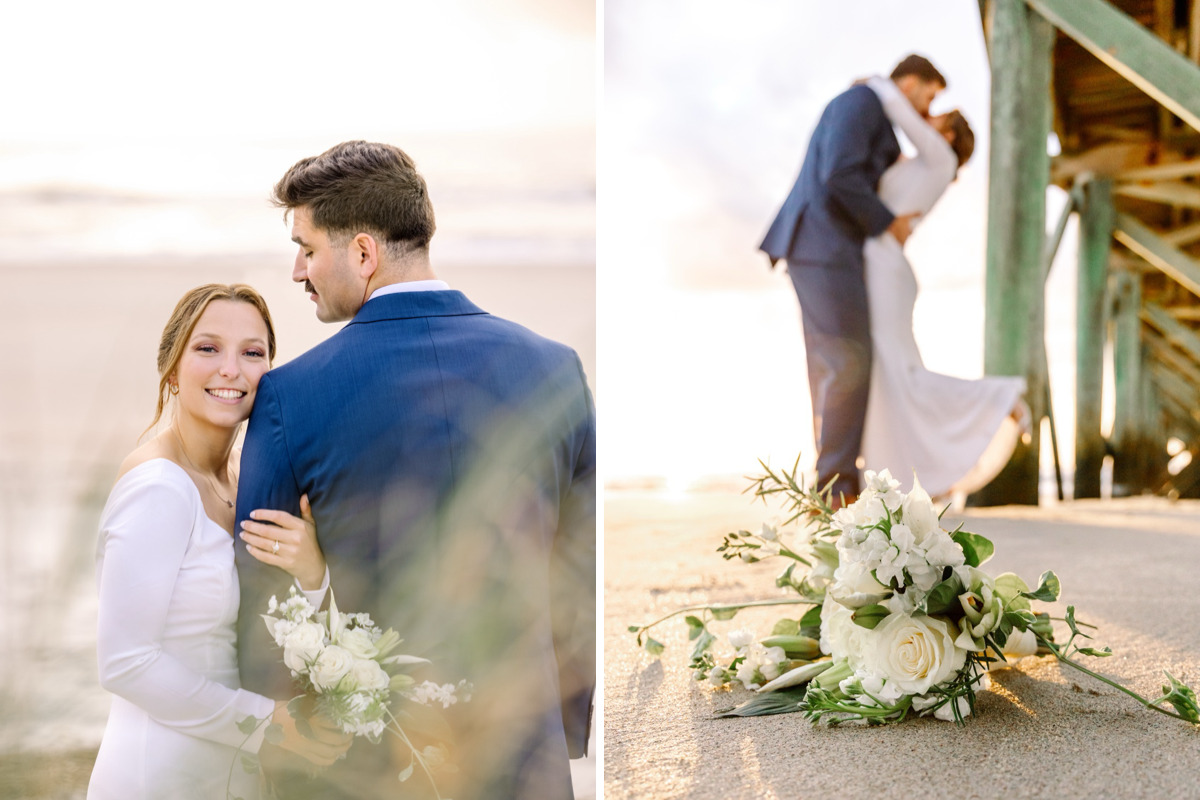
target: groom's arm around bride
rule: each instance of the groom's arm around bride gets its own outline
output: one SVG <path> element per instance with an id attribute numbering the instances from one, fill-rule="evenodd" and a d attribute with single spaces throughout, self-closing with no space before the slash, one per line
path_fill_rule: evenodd
<path id="1" fill-rule="evenodd" d="M 572 797 L 568 757 L 584 754 L 595 678 L 595 411 L 577 355 L 568 348 L 487 313 L 435 277 L 427 256 L 435 221 L 424 182 L 407 155 L 393 146 L 351 141 L 295 165 L 276 187 L 276 202 L 290 211 L 298 252 L 292 278 L 306 286 L 323 322 L 350 320 L 344 328 L 313 350 L 264 376 L 246 438 L 238 503 L 239 521 L 255 508 L 296 508 L 300 494 L 308 493 L 339 609 L 369 614 L 404 637 L 404 651 L 432 659 L 430 680 L 473 685 L 471 701 L 454 704 L 422 742 L 445 744 L 459 772 L 438 776 L 444 795 L 457 798 Z M 396 777 L 409 763 L 404 749 L 358 741 L 343 762 L 315 782 L 283 776 L 284 796 L 365 798 L 423 795 L 417 775 L 401 786 Z M 287 697 L 289 678 L 259 617 L 270 595 L 286 592 L 286 583 L 238 549 L 242 589 L 239 655 L 244 686 Z"/>

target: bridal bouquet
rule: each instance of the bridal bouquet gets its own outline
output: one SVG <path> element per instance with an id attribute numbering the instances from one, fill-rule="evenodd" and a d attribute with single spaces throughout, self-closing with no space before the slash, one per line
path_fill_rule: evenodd
<path id="1" fill-rule="evenodd" d="M 283 651 L 283 659 L 302 693 L 287 705 L 302 734 L 308 725 L 302 705 L 311 699 L 314 711 L 341 726 L 343 731 L 378 743 L 386 730 L 399 737 L 411 751 L 412 761 L 399 775 L 401 783 L 411 777 L 416 766 L 420 766 L 437 792 L 432 772 L 436 769 L 453 771 L 454 766 L 445 762 L 445 749 L 433 745 L 419 750 L 411 743 L 391 707 L 396 700 L 427 706 L 438 704 L 443 708 L 470 699 L 468 683 L 440 685 L 429 680 L 419 684 L 404 670 L 429 660 L 415 656 L 392 653 L 403 642 L 393 629 L 381 630 L 366 613 L 340 613 L 331 592 L 329 611 L 318 612 L 293 586 L 283 603 L 272 596 L 263 619 L 272 638 Z M 249 717 L 238 725 L 247 738 L 268 720 Z M 266 741 L 277 742 L 283 731 L 273 723 L 265 730 Z M 243 765 L 250 772 L 258 770 L 257 758 L 243 753 Z"/>
<path id="2" fill-rule="evenodd" d="M 785 525 L 800 521 L 800 530 L 790 537 L 776 527 L 727 534 L 718 551 L 726 558 L 752 562 L 781 557 L 788 565 L 775 583 L 788 597 L 729 605 L 705 605 L 681 609 L 651 623 L 629 627 L 643 647 L 657 656 L 664 646 L 649 635 L 651 627 L 684 612 L 694 644 L 691 665 L 695 679 L 720 687 L 736 682 L 759 693 L 751 701 L 719 713 L 722 717 L 800 712 L 813 722 L 897 723 L 913 713 L 961 723 L 974 711 L 976 692 L 984 688 L 988 670 L 1015 657 L 1044 653 L 1129 695 L 1148 709 L 1200 725 L 1200 711 L 1194 691 L 1169 673 L 1161 696 L 1151 701 L 1087 668 L 1077 658 L 1110 656 L 1111 650 L 1077 644 L 1092 639 L 1070 605 L 1061 619 L 1071 633 L 1065 643 L 1056 643 L 1049 613 L 1033 611 L 1032 601 L 1054 602 L 1061 589 L 1055 573 L 1046 571 L 1033 589 L 1014 573 L 992 576 L 981 568 L 995 549 L 989 539 L 960 529 L 945 531 L 932 501 L 917 481 L 906 495 L 888 472 L 866 472 L 866 487 L 856 502 L 833 513 L 828 494 L 802 487 L 792 471 L 776 473 L 764 465 L 766 473 L 751 486 L 758 498 L 783 493 L 792 515 Z M 710 621 L 731 619 L 744 607 L 811 604 L 803 616 L 778 620 L 769 636 L 760 640 L 744 628 L 727 635 L 734 656 L 719 661 L 712 650 L 718 639 L 709 629 Z"/>

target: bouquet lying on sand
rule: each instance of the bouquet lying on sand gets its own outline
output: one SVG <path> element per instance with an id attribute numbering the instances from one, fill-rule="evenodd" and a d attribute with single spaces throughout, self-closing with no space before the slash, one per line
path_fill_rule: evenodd
<path id="1" fill-rule="evenodd" d="M 1061 589 L 1054 572 L 1043 573 L 1034 589 L 1012 572 L 993 577 L 981 568 L 994 552 L 989 539 L 960 529 L 946 531 L 931 499 L 916 480 L 906 495 L 888 472 L 866 472 L 866 487 L 856 502 L 833 513 L 828 490 L 805 489 L 796 479 L 796 470 L 775 472 L 763 464 L 765 472 L 750 487 L 758 498 L 782 495 L 791 517 L 781 527 L 801 523 L 790 535 L 775 527 L 727 534 L 718 551 L 725 557 L 751 563 L 775 557 L 788 563 L 774 583 L 786 596 L 737 604 L 703 605 L 680 609 L 650 623 L 628 628 L 651 654 L 660 655 L 664 646 L 649 635 L 653 626 L 684 613 L 693 645 L 690 664 L 695 679 L 719 687 L 738 682 L 758 694 L 738 707 L 720 712 L 719 717 L 801 712 L 813 722 L 897 723 L 912 715 L 929 715 L 961 724 L 975 709 L 976 693 L 984 688 L 989 669 L 1025 655 L 1046 654 L 1134 698 L 1147 709 L 1200 725 L 1196 693 L 1169 673 L 1161 696 L 1150 700 L 1087 668 L 1078 659 L 1108 657 L 1112 651 L 1087 645 L 1093 627 L 1076 620 L 1073 605 L 1059 618 L 1034 609 L 1033 602 L 1055 602 Z M 759 639 L 746 628 L 727 634 L 733 657 L 718 659 L 713 650 L 719 639 L 708 628 L 713 620 L 729 620 L 748 607 L 810 605 L 806 613 L 778 620 L 769 636 Z M 1052 622 L 1058 620 L 1070 632 L 1065 642 L 1056 641 Z"/>

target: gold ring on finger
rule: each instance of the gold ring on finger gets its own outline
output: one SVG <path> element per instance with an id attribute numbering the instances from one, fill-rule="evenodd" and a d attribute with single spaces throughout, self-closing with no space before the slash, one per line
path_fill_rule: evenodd
<path id="1" fill-rule="evenodd" d="M 277 554 L 280 549 L 280 542 L 277 540 L 275 540 L 272 549 L 272 554 Z"/>

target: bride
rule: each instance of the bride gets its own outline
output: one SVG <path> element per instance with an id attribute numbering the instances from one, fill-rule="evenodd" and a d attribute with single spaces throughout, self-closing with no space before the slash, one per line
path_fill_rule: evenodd
<path id="1" fill-rule="evenodd" d="M 158 351 L 159 397 L 153 427 L 163 415 L 165 400 L 174 408 L 167 428 L 127 457 L 101 516 L 97 559 L 99 672 L 101 685 L 115 695 L 87 794 L 89 800 L 183 798 L 224 799 L 232 766 L 232 797 L 257 798 L 257 779 L 234 763 L 237 749 L 256 754 L 264 740 L 265 724 L 248 738 L 237 726 L 246 717 L 269 718 L 284 731 L 280 746 L 322 766 L 333 762 L 348 749 L 350 737 L 316 725 L 317 740 L 300 735 L 285 703 L 239 689 L 234 626 L 240 606 L 233 533 L 238 453 L 232 448 L 239 426 L 249 415 L 259 380 L 269 367 L 275 351 L 274 329 L 264 300 L 249 286 L 208 284 L 189 291 L 178 303 L 164 331 Z M 279 520 L 278 529 L 247 522 L 270 539 L 243 533 L 253 555 L 286 570 L 318 607 L 327 589 L 327 570 L 311 521 L 280 512 L 259 512 L 259 519 Z"/>
<path id="2" fill-rule="evenodd" d="M 888 233 L 867 240 L 864 255 L 873 357 L 862 449 L 864 468 L 879 471 L 887 467 L 908 492 L 914 473 L 933 498 L 974 491 L 993 479 L 1010 457 L 1019 436 L 1027 433 L 1030 413 L 1021 398 L 1026 388 L 1023 377 L 988 377 L 969 381 L 926 370 L 913 335 L 913 313 L 918 286 L 900 243 Z M 867 83 L 879 95 L 889 120 L 900 128 L 916 148 L 916 157 L 900 159 L 883 174 L 878 187 L 879 198 L 895 213 L 927 213 L 939 199 L 973 151 L 973 136 L 962 114 L 955 111 L 925 120 L 890 80 L 877 77 Z"/>

